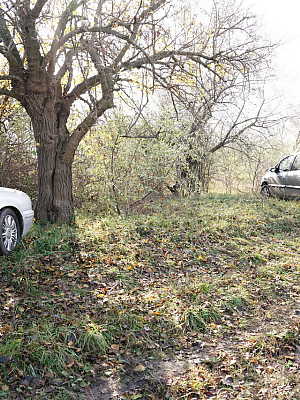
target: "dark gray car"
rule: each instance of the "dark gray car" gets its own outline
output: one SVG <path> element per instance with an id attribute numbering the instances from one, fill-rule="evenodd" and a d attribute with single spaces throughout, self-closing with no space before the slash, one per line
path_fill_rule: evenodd
<path id="1" fill-rule="evenodd" d="M 300 198 L 300 153 L 296 153 L 298 154 L 290 155 L 284 158 L 267 172 L 263 177 L 261 183 L 261 194 L 266 197 L 271 197 L 273 196 L 281 198 L 298 199 Z"/>

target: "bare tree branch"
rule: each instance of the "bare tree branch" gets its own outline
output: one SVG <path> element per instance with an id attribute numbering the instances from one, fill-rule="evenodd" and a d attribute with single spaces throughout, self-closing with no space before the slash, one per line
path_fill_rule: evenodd
<path id="1" fill-rule="evenodd" d="M 36 22 L 31 13 L 28 5 L 27 7 L 21 6 L 17 8 L 18 21 L 18 25 L 21 31 L 21 35 L 23 40 L 24 49 L 26 56 L 30 73 L 34 74 L 38 74 L 43 59 L 41 53 L 40 40 L 39 42 L 38 34 L 36 28 Z"/>
<path id="2" fill-rule="evenodd" d="M 31 11 L 31 14 L 34 19 L 37 19 L 40 15 L 41 12 L 43 8 L 46 4 L 48 0 L 37 0 L 35 5 Z"/>
<path id="3" fill-rule="evenodd" d="M 18 80 L 22 82 L 23 81 L 19 76 L 15 75 L 0 75 L 0 80 Z"/>
<path id="4" fill-rule="evenodd" d="M 76 85 L 70 93 L 66 95 L 66 99 L 70 102 L 68 103 L 71 104 L 83 94 L 85 93 L 92 88 L 95 87 L 100 84 L 101 80 L 101 76 L 100 74 L 96 74 Z"/>
<path id="5" fill-rule="evenodd" d="M 60 47 L 61 47 L 59 43 L 64 33 L 69 19 L 77 8 L 81 5 L 84 4 L 84 0 L 72 0 L 67 7 L 60 18 L 59 22 L 58 22 L 50 50 L 45 58 L 45 65 L 49 64 L 48 69 L 48 73 L 53 73 L 55 68 L 55 59 L 58 51 Z"/>
<path id="6" fill-rule="evenodd" d="M 102 89 L 102 98 L 96 102 L 94 109 L 90 112 L 87 116 L 75 129 L 71 135 L 70 138 L 65 146 L 64 157 L 66 160 L 73 159 L 76 150 L 81 140 L 95 123 L 100 116 L 108 109 L 113 107 L 113 83 L 110 70 L 103 70 L 99 72 L 100 78 L 100 82 Z"/>
<path id="7" fill-rule="evenodd" d="M 2 46 L 1 53 L 5 56 L 9 63 L 11 71 L 14 73 L 19 71 L 23 64 L 21 57 L 14 41 L 8 28 L 4 16 L 4 12 L 0 7 L 0 39 L 3 43 L 5 47 Z"/>

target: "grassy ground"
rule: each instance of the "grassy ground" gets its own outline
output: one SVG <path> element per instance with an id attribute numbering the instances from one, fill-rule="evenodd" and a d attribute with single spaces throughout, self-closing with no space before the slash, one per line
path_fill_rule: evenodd
<path id="1" fill-rule="evenodd" d="M 166 201 L 144 209 L 142 214 L 125 217 L 78 216 L 78 228 L 54 227 L 43 228 L 36 226 L 17 251 L 10 258 L 1 258 L 0 307 L 0 399 L 102 399 L 231 399 L 300 400 L 299 282 L 300 250 L 300 204 L 295 202 L 216 196 L 180 201 Z"/>

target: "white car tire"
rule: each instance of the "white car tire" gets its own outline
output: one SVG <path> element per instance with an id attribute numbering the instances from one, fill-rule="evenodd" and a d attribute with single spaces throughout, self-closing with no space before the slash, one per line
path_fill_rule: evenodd
<path id="1" fill-rule="evenodd" d="M 15 212 L 10 208 L 5 208 L 0 211 L 0 255 L 8 255 L 14 250 L 21 238 L 21 234 L 20 223 L 18 218 Z"/>

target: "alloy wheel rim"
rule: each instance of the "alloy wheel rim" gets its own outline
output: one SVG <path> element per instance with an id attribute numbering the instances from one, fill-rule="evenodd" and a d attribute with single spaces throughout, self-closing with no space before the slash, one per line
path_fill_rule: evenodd
<path id="1" fill-rule="evenodd" d="M 3 222 L 2 227 L 2 241 L 4 246 L 7 251 L 9 251 L 13 250 L 17 243 L 18 239 L 18 231 L 16 222 L 14 218 L 10 215 L 6 215 Z"/>
<path id="2" fill-rule="evenodd" d="M 263 187 L 263 195 L 266 197 L 270 197 L 270 193 L 269 189 L 266 185 L 264 186 Z"/>

